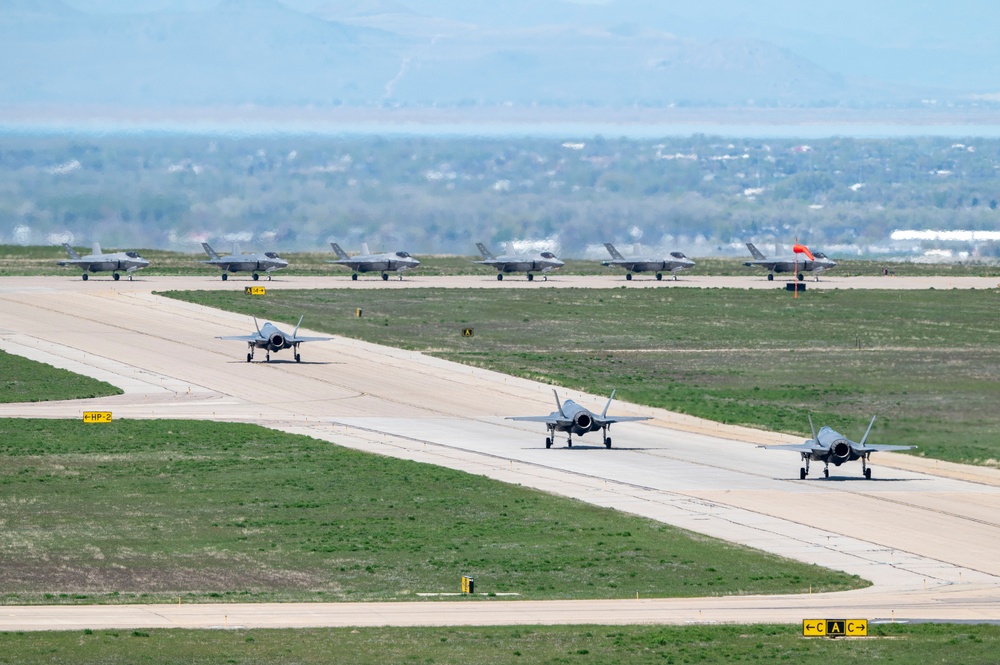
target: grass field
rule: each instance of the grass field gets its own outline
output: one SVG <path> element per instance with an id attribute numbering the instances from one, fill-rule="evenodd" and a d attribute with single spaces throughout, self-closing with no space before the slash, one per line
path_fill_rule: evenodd
<path id="1" fill-rule="evenodd" d="M 870 442 L 920 445 L 915 453 L 941 459 L 996 466 L 1000 457 L 1000 422 L 995 416 L 1000 397 L 1000 328 L 997 317 L 1000 295 L 996 290 L 906 291 L 810 291 L 796 301 L 781 290 L 622 289 L 456 290 L 452 289 L 281 291 L 253 301 L 236 292 L 206 291 L 168 294 L 178 298 L 294 325 L 303 312 L 309 328 L 409 349 L 536 380 L 607 395 L 615 388 L 622 399 L 721 421 L 808 435 L 807 413 L 858 441 L 872 415 L 880 416 Z M 459 335 L 463 326 L 475 329 L 471 339 Z M 363 309 L 363 318 L 354 317 L 356 307 Z"/>
<path id="2" fill-rule="evenodd" d="M 841 276 L 880 275 L 884 266 L 898 275 L 1000 276 L 1000 265 L 984 263 L 933 264 L 894 261 L 880 262 L 867 260 L 839 260 L 834 274 Z M 55 264 L 66 257 L 62 247 L 0 245 L 0 276 L 29 275 L 78 276 L 79 270 L 69 267 L 61 267 Z M 139 253 L 151 262 L 151 266 L 135 274 L 144 276 L 201 275 L 218 278 L 220 270 L 198 263 L 208 258 L 202 253 L 188 253 L 140 248 Z M 281 254 L 291 265 L 278 273 L 286 275 L 329 275 L 332 279 L 350 277 L 349 269 L 326 264 L 334 258 L 333 251 L 324 251 L 282 253 Z M 416 257 L 422 262 L 412 275 L 495 275 L 495 269 L 472 264 L 479 256 L 421 256 Z M 744 267 L 743 262 L 751 257 L 745 259 L 729 258 L 696 258 L 697 266 L 681 275 L 743 275 L 758 279 L 767 274 L 764 270 Z M 615 274 L 624 276 L 624 271 L 602 266 L 598 260 L 567 259 L 560 273 L 578 275 L 596 275 Z M 90 247 L 76 247 L 82 256 L 90 253 Z M 113 248 L 103 247 L 104 252 L 121 251 L 133 248 Z M 216 245 L 215 249 L 225 254 L 232 248 Z"/>
<path id="3" fill-rule="evenodd" d="M 0 633 L 0 662 L 15 665 L 39 663 L 268 663 L 406 663 L 465 664 L 590 663 L 633 665 L 699 663 L 794 663 L 798 665 L 818 665 L 887 662 L 896 665 L 925 665 L 929 663 L 996 663 L 1000 640 L 1000 627 L 991 625 L 871 625 L 870 637 L 857 639 L 801 638 L 801 626 L 597 626 L 442 628 L 392 628 L 194 631 L 181 629 L 18 633 Z"/>
<path id="4" fill-rule="evenodd" d="M 121 390 L 107 383 L 83 376 L 42 363 L 35 362 L 0 350 L 0 403 L 27 402 L 89 398 L 121 394 Z"/>
<path id="5" fill-rule="evenodd" d="M 418 600 L 417 592 L 457 592 L 462 575 L 473 575 L 479 593 L 518 593 L 522 599 L 688 596 L 826 591 L 866 586 L 863 580 L 685 532 L 653 521 L 444 468 L 356 452 L 321 441 L 247 425 L 176 421 L 119 421 L 101 426 L 61 420 L 0 419 L 0 603 L 85 603 L 201 601 L 346 600 Z"/>

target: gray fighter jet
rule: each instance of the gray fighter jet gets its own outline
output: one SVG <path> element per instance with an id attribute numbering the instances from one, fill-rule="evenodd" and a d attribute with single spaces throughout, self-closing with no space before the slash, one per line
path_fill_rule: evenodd
<path id="1" fill-rule="evenodd" d="M 601 265 L 620 267 L 627 270 L 626 280 L 632 280 L 633 273 L 654 272 L 657 280 L 662 280 L 663 272 L 670 272 L 677 281 L 677 271 L 689 269 L 695 265 L 695 261 L 688 259 L 682 252 L 670 252 L 670 258 L 641 257 L 635 256 L 627 258 L 623 257 L 611 243 L 605 243 L 605 246 L 612 258 L 611 260 L 603 261 Z"/>
<path id="2" fill-rule="evenodd" d="M 304 315 L 303 314 L 291 335 L 285 333 L 269 322 L 265 322 L 261 327 L 254 316 L 254 321 L 257 333 L 243 336 L 221 336 L 216 339 L 239 341 L 245 341 L 248 345 L 248 352 L 246 360 L 249 364 L 253 359 L 255 349 L 262 348 L 266 350 L 266 361 L 270 361 L 270 353 L 290 348 L 294 349 L 294 361 L 300 363 L 301 359 L 298 349 L 299 345 L 304 342 L 325 341 L 333 339 L 329 337 L 299 337 L 297 334 Z"/>
<path id="3" fill-rule="evenodd" d="M 608 417 L 607 412 L 615 393 L 613 391 L 603 411 L 599 414 L 594 413 L 570 399 L 560 402 L 557 392 L 553 390 L 558 410 L 551 413 L 547 416 L 528 416 L 508 417 L 508 419 L 519 421 L 540 422 L 545 423 L 548 431 L 548 435 L 545 440 L 546 449 L 552 447 L 555 432 L 568 432 L 567 446 L 572 448 L 572 435 L 576 434 L 580 436 L 598 429 L 602 430 L 604 446 L 611 449 L 612 441 L 607 433 L 612 423 L 648 420 L 652 417 L 632 416 Z"/>
<path id="4" fill-rule="evenodd" d="M 743 266 L 750 267 L 761 266 L 768 270 L 767 280 L 774 280 L 774 273 L 794 273 L 800 282 L 804 279 L 803 272 L 812 272 L 818 283 L 820 273 L 833 268 L 838 264 L 819 252 L 810 252 L 805 246 L 796 244 L 795 248 L 800 248 L 805 251 L 796 252 L 791 256 L 785 256 L 774 258 L 768 258 L 751 243 L 747 241 L 746 245 L 755 260 L 746 262 Z"/>
<path id="5" fill-rule="evenodd" d="M 498 270 L 497 279 L 502 281 L 505 273 L 525 272 L 529 281 L 533 281 L 535 272 L 543 272 L 543 279 L 547 279 L 547 272 L 564 266 L 564 262 L 560 260 L 551 252 L 545 251 L 532 255 L 508 255 L 496 256 L 482 243 L 475 243 L 484 259 L 480 261 L 476 261 L 473 263 L 491 266 Z"/>
<path id="6" fill-rule="evenodd" d="M 200 262 L 216 266 L 222 270 L 222 280 L 227 281 L 229 272 L 250 272 L 253 280 L 259 280 L 261 270 L 265 272 L 269 281 L 273 271 L 287 267 L 288 262 L 280 257 L 274 252 L 242 254 L 238 246 L 234 244 L 233 254 L 221 257 L 208 243 L 201 243 L 210 260 Z"/>
<path id="7" fill-rule="evenodd" d="M 120 279 L 120 271 L 124 270 L 128 276 L 129 280 L 132 280 L 134 271 L 149 266 L 149 261 L 141 257 L 137 252 L 133 251 L 104 254 L 101 249 L 100 244 L 95 242 L 92 248 L 92 254 L 81 257 L 67 242 L 62 244 L 70 259 L 57 262 L 61 266 L 75 266 L 83 269 L 82 280 L 88 280 L 88 272 L 112 271 L 112 276 L 115 281 Z"/>
<path id="8" fill-rule="evenodd" d="M 770 445 L 758 446 L 766 449 L 794 451 L 799 453 L 806 464 L 800 470 L 799 479 L 805 479 L 808 474 L 810 460 L 824 462 L 824 477 L 829 478 L 829 466 L 831 462 L 838 467 L 843 463 L 859 459 L 862 461 L 862 473 L 866 479 L 871 479 L 871 470 L 867 463 L 872 452 L 884 452 L 906 450 L 916 448 L 916 446 L 898 445 L 866 445 L 866 440 L 876 419 L 874 415 L 860 443 L 854 442 L 827 426 L 822 427 L 817 434 L 810 416 L 809 421 L 813 437 L 802 444 L 782 445 Z"/>
<path id="9" fill-rule="evenodd" d="M 384 281 L 389 279 L 388 271 L 396 271 L 402 281 L 404 271 L 417 267 L 420 263 L 407 252 L 403 251 L 377 254 L 371 254 L 366 243 L 362 244 L 362 253 L 351 258 L 337 243 L 330 242 L 332 249 L 338 255 L 338 260 L 326 261 L 329 263 L 346 266 L 353 270 L 352 280 L 357 280 L 358 273 L 373 272 L 380 272 Z"/>

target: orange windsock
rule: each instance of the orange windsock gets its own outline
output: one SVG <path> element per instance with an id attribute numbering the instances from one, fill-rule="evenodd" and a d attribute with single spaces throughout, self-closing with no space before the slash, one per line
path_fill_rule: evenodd
<path id="1" fill-rule="evenodd" d="M 793 251 L 796 253 L 801 253 L 806 255 L 810 260 L 815 260 L 815 258 L 808 248 L 802 244 L 795 244 L 793 247 Z"/>

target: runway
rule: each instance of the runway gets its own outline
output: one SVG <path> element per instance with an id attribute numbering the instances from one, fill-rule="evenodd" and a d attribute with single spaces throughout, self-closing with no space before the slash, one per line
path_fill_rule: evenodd
<path id="1" fill-rule="evenodd" d="M 71 628 L 185 626 L 477 625 L 509 623 L 790 622 L 826 616 L 896 619 L 1000 620 L 1000 472 L 883 453 L 873 458 L 874 481 L 861 481 L 859 464 L 832 470 L 832 478 L 798 481 L 798 455 L 758 449 L 756 444 L 795 439 L 617 402 L 612 407 L 618 415 L 654 415 L 653 421 L 614 426 L 615 448 L 606 451 L 594 434 L 545 450 L 543 427 L 504 420 L 504 416 L 548 413 L 552 407 L 550 386 L 345 338 L 303 346 L 303 362 L 245 363 L 243 346 L 214 336 L 245 333 L 248 318 L 159 297 L 153 291 L 199 288 L 355 288 L 476 285 L 486 288 L 610 288 L 626 284 L 619 274 L 614 280 L 605 277 L 496 282 L 492 277 L 407 278 L 404 282 L 292 277 L 259 282 L 198 278 L 141 278 L 133 282 L 60 278 L 0 278 L 0 348 L 111 382 L 126 394 L 97 400 L 0 405 L 0 417 L 78 418 L 85 409 L 111 410 L 117 418 L 183 418 L 249 422 L 311 436 L 352 448 L 447 466 L 612 507 L 799 560 L 849 572 L 875 582 L 872 588 L 848 593 L 793 596 L 601 601 L 518 601 L 248 605 L 0 607 L 0 630 Z M 822 278 L 821 288 L 931 288 L 908 285 L 909 278 Z M 995 278 L 911 278 L 938 288 L 996 288 Z M 567 396 L 594 408 L 607 398 L 565 391 Z M 690 278 L 706 288 L 727 288 L 729 278 Z M 674 281 L 632 280 L 628 286 L 674 287 Z M 781 286 L 757 277 L 768 289 Z"/>
<path id="2" fill-rule="evenodd" d="M 121 290 L 131 289 L 143 291 L 242 289 L 247 286 L 262 286 L 266 289 L 299 289 L 340 288 L 347 289 L 454 288 L 538 289 L 547 288 L 718 288 L 768 290 L 784 290 L 788 281 L 783 275 L 777 275 L 774 281 L 768 281 L 763 271 L 737 276 L 715 276 L 679 274 L 676 281 L 668 275 L 660 282 L 653 275 L 637 274 L 628 282 L 623 272 L 610 272 L 605 275 L 574 275 L 555 273 L 547 276 L 537 275 L 530 283 L 524 275 L 506 275 L 502 281 L 497 281 L 495 273 L 447 276 L 431 276 L 407 273 L 401 280 L 394 276 L 384 282 L 378 274 L 362 276 L 355 282 L 343 272 L 322 276 L 292 276 L 276 273 L 271 281 L 264 278 L 254 282 L 248 275 L 237 274 L 224 283 L 218 276 L 154 276 L 138 272 L 130 283 L 124 276 L 118 283 L 106 274 L 92 276 L 85 282 L 78 276 L 53 277 L 49 276 L 0 278 L 0 292 L 15 282 L 17 289 L 58 289 L 92 293 L 104 286 Z M 895 277 L 867 276 L 849 277 L 833 274 L 823 275 L 818 282 L 809 277 L 803 282 L 806 290 L 869 289 L 889 290 L 964 289 L 990 289 L 1000 287 L 1000 277 L 953 277 L 941 276 Z"/>

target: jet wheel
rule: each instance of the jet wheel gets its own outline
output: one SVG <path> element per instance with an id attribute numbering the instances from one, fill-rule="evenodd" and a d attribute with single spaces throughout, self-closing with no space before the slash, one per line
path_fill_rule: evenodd
<path id="1" fill-rule="evenodd" d="M 85 281 L 87 281 L 89 277 L 89 275 L 85 273 L 82 276 L 82 280 Z"/>
<path id="2" fill-rule="evenodd" d="M 550 437 L 546 437 L 545 441 L 545 445 L 546 449 L 550 449 L 552 445 L 552 440 Z"/>
<path id="3" fill-rule="evenodd" d="M 871 478 L 871 470 L 870 468 L 866 468 L 864 472 L 864 475 L 866 479 L 870 480 Z"/>
<path id="4" fill-rule="evenodd" d="M 228 274 L 226 273 L 222 273 L 221 277 L 222 281 L 227 281 L 228 279 Z"/>
<path id="5" fill-rule="evenodd" d="M 384 281 L 388 281 L 389 278 L 388 274 L 384 273 L 382 273 L 382 280 Z"/>
<path id="6" fill-rule="evenodd" d="M 604 439 L 604 444 L 607 449 L 610 449 L 612 446 L 612 440 L 609 436 Z"/>
<path id="7" fill-rule="evenodd" d="M 767 279 L 769 281 L 773 281 L 774 277 L 773 274 L 768 274 Z"/>
<path id="8" fill-rule="evenodd" d="M 356 281 L 358 280 L 358 276 L 356 273 L 351 276 L 352 281 Z"/>
<path id="9" fill-rule="evenodd" d="M 259 274 L 255 272 L 253 273 L 252 274 L 252 278 L 254 281 L 258 281 L 260 276 L 259 275 Z"/>
<path id="10" fill-rule="evenodd" d="M 300 354 L 296 353 L 294 357 L 296 363 L 297 361 L 297 363 L 301 362 L 301 358 Z"/>
<path id="11" fill-rule="evenodd" d="M 571 440 L 568 440 L 568 447 L 572 448 L 572 444 L 573 445 Z"/>
<path id="12" fill-rule="evenodd" d="M 631 281 L 633 278 L 632 274 L 631 273 L 627 273 L 629 274 L 626 274 L 626 279 L 627 281 Z"/>
<path id="13" fill-rule="evenodd" d="M 800 472 L 799 476 L 800 480 L 804 480 L 806 477 L 806 470 L 804 467 L 800 468 Z"/>
<path id="14" fill-rule="evenodd" d="M 113 274 L 113 280 L 115 281 L 119 281 L 120 279 L 120 274 L 116 272 L 114 273 Z"/>
<path id="15" fill-rule="evenodd" d="M 797 276 L 798 281 L 804 281 L 804 276 L 802 273 L 798 273 Z"/>
<path id="16" fill-rule="evenodd" d="M 503 279 L 503 275 L 502 273 L 498 273 L 497 278 L 498 281 L 502 281 Z"/>
<path id="17" fill-rule="evenodd" d="M 658 273 L 660 272 L 656 273 L 656 278 L 658 281 L 662 281 L 662 273 Z"/>
<path id="18" fill-rule="evenodd" d="M 528 273 L 527 276 L 527 280 L 529 281 L 533 281 L 534 277 L 534 275 L 530 273 Z"/>
<path id="19" fill-rule="evenodd" d="M 824 472 L 824 478 L 829 478 L 829 471 L 828 469 L 824 469 L 823 474 Z"/>
<path id="20" fill-rule="evenodd" d="M 250 363 L 252 361 L 253 355 L 249 353 L 248 353 L 246 358 L 246 362 Z"/>

